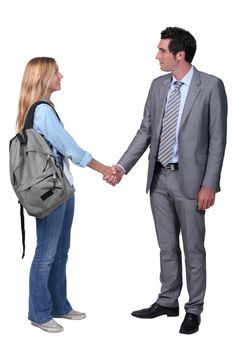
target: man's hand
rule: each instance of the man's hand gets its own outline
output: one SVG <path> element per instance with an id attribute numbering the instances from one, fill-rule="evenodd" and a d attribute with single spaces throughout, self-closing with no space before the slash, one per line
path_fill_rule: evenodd
<path id="1" fill-rule="evenodd" d="M 113 165 L 112 168 L 113 174 L 112 176 L 106 175 L 103 176 L 103 180 L 105 180 L 105 181 L 113 186 L 114 186 L 120 182 L 124 174 L 124 170 L 120 167 L 116 165 Z"/>
<path id="2" fill-rule="evenodd" d="M 198 195 L 198 199 L 197 206 L 199 211 L 203 211 L 209 208 L 214 205 L 215 199 L 215 190 L 211 188 L 207 187 L 201 187 L 201 188 Z"/>

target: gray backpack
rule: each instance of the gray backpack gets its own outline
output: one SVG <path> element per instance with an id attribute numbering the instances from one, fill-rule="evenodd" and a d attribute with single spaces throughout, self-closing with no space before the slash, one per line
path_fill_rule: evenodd
<path id="1" fill-rule="evenodd" d="M 40 101 L 33 104 L 29 110 L 23 130 L 16 135 L 10 142 L 9 158 L 10 164 L 10 175 L 11 183 L 20 203 L 21 223 L 23 250 L 23 258 L 25 254 L 25 236 L 24 223 L 23 208 L 25 208 L 28 214 L 38 218 L 42 218 L 46 216 L 70 197 L 74 192 L 74 187 L 69 182 L 63 172 L 62 167 L 56 160 L 51 149 L 43 136 L 33 129 L 33 124 L 35 108 L 41 103 L 48 104 L 44 101 Z M 59 120 L 60 120 L 55 110 L 54 110 Z"/>

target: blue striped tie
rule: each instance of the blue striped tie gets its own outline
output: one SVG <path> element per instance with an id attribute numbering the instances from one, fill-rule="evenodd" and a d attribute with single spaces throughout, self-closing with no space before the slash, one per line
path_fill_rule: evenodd
<path id="1" fill-rule="evenodd" d="M 171 93 L 167 105 L 167 107 L 163 121 L 162 133 L 161 133 L 159 149 L 157 160 L 165 166 L 171 161 L 173 154 L 173 150 L 175 142 L 176 132 L 177 120 L 179 112 L 180 102 L 180 89 L 183 83 L 181 81 L 177 81 L 173 83 L 176 85 L 174 90 Z"/>

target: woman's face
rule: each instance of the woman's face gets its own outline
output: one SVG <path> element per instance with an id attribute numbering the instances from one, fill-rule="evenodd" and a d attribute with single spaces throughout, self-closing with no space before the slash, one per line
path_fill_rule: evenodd
<path id="1" fill-rule="evenodd" d="M 59 69 L 57 65 L 56 66 L 55 71 L 53 76 L 50 82 L 50 84 L 49 89 L 51 93 L 55 91 L 59 91 L 61 88 L 61 80 L 63 77 L 63 76 L 59 71 Z"/>

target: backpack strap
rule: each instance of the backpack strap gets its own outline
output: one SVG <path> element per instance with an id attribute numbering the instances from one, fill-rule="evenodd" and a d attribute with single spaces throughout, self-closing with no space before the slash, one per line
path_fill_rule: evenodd
<path id="1" fill-rule="evenodd" d="M 21 226 L 22 240 L 23 250 L 22 259 L 24 258 L 25 254 L 25 229 L 24 214 L 24 209 L 22 205 L 21 204 L 20 202 L 20 214 Z"/>
<path id="2" fill-rule="evenodd" d="M 35 110 L 38 105 L 42 104 L 46 104 L 50 106 L 54 111 L 56 115 L 60 122 L 60 119 L 56 111 L 52 105 L 46 101 L 40 100 L 31 105 L 31 106 L 28 111 L 24 126 L 23 130 L 29 129 L 33 128 L 34 116 Z"/>
<path id="3" fill-rule="evenodd" d="M 56 115 L 60 122 L 60 119 L 55 109 L 48 102 L 44 101 L 39 101 L 37 102 L 36 102 L 30 107 L 25 121 L 24 128 L 23 128 L 21 133 L 17 134 L 16 137 L 18 137 L 22 145 L 23 144 L 27 144 L 27 134 L 25 130 L 33 128 L 34 116 L 35 110 L 37 106 L 41 104 L 45 104 L 49 105 L 53 109 L 56 114 Z M 22 259 L 24 258 L 25 254 L 25 226 L 24 213 L 24 209 L 20 202 L 20 216 L 21 226 L 22 240 L 23 250 Z"/>

